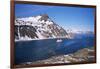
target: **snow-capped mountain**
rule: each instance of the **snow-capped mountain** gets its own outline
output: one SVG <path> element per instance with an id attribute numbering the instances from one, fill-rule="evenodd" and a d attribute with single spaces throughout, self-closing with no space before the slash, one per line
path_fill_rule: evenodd
<path id="1" fill-rule="evenodd" d="M 92 31 L 77 31 L 73 33 L 80 34 L 94 34 L 94 32 Z"/>
<path id="2" fill-rule="evenodd" d="M 29 40 L 40 39 L 55 38 L 71 38 L 71 37 L 63 28 L 58 25 L 52 20 L 51 20 L 47 14 L 42 14 L 44 15 L 32 16 L 32 17 L 18 18 L 15 19 L 15 40 Z"/>

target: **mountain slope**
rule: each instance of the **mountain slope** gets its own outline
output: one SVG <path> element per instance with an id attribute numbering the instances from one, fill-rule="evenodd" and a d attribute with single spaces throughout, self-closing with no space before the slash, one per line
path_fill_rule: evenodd
<path id="1" fill-rule="evenodd" d="M 70 38 L 70 34 L 69 36 L 68 34 L 63 28 L 58 25 L 52 20 L 51 20 L 47 14 L 43 14 L 43 15 L 34 16 L 32 17 L 18 18 L 15 19 L 15 40 L 27 40 L 40 39 L 55 38 Z"/>

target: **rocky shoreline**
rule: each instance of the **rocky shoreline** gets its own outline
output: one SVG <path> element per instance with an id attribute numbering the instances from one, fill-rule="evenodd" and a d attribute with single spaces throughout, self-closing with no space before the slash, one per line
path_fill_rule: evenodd
<path id="1" fill-rule="evenodd" d="M 85 48 L 80 50 L 79 50 L 76 52 L 71 54 L 63 55 L 53 56 L 47 59 L 43 60 L 39 60 L 34 62 L 29 62 L 23 63 L 20 65 L 24 65 L 35 64 L 50 64 L 63 63 L 71 63 L 84 62 L 91 62 L 95 61 L 95 59 L 94 48 Z"/>

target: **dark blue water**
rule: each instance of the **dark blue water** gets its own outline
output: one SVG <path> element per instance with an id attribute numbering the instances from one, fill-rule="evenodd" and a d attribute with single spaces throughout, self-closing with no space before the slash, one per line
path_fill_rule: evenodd
<path id="1" fill-rule="evenodd" d="M 15 64 L 19 64 L 25 62 L 31 62 L 44 59 L 48 58 L 55 55 L 67 54 L 76 52 L 78 50 L 84 48 L 86 48 L 94 46 L 94 36 L 88 35 L 79 35 L 78 34 L 79 38 L 77 37 L 73 39 L 60 38 L 62 39 L 62 42 L 57 42 L 56 43 L 57 39 L 51 39 L 39 40 L 25 41 L 15 42 Z"/>

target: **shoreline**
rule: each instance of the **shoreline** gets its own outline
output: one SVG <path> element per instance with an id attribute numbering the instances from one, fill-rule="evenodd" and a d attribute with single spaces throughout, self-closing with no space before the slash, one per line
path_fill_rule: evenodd
<path id="1" fill-rule="evenodd" d="M 72 39 L 74 38 L 69 38 L 64 37 L 60 38 L 48 38 L 38 39 L 34 39 L 22 40 L 14 40 L 15 42 L 24 41 L 29 41 L 38 40 L 42 40 L 53 39 L 64 39 L 62 38 L 68 39 Z"/>
<path id="2" fill-rule="evenodd" d="M 53 56 L 49 58 L 43 60 L 39 60 L 34 62 L 27 62 L 21 63 L 21 65 L 25 65 L 34 64 L 50 64 L 63 63 L 71 63 L 84 62 L 92 62 L 96 60 L 94 58 L 96 57 L 92 54 L 94 53 L 94 48 L 93 51 L 89 51 L 92 50 L 88 48 L 84 48 L 82 49 L 81 49 L 73 53 L 62 55 Z"/>

